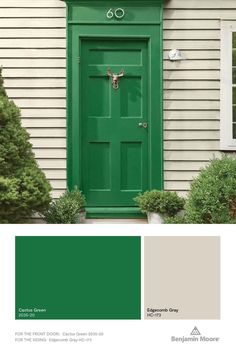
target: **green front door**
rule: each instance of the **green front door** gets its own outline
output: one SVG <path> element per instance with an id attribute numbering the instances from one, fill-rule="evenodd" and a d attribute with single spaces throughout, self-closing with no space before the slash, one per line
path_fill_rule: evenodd
<path id="1" fill-rule="evenodd" d="M 96 38 L 98 39 L 84 39 L 81 43 L 81 63 L 80 67 L 82 96 L 81 103 L 82 150 L 81 155 L 81 162 L 82 176 L 81 187 L 86 197 L 88 206 L 93 208 L 100 207 L 115 208 L 134 206 L 133 198 L 140 192 L 149 189 L 149 150 L 148 146 L 149 138 L 149 114 L 148 103 L 150 99 L 150 93 L 148 89 L 148 45 L 147 40 L 127 39 L 119 40 L 114 38 L 106 39 Z M 112 77 L 107 72 L 116 74 L 123 71 L 123 76 L 119 78 L 117 83 L 113 82 Z"/>
<path id="2" fill-rule="evenodd" d="M 132 0 L 105 1 L 85 0 L 65 0 L 67 4 L 67 148 L 67 166 L 68 188 L 72 189 L 76 186 L 84 192 L 87 202 L 87 217 L 120 217 L 125 218 L 140 217 L 141 214 L 133 199 L 139 192 L 154 189 L 163 189 L 163 137 L 162 114 L 162 32 L 163 0 L 136 1 Z M 115 84 L 112 80 L 112 74 L 124 73 Z"/>

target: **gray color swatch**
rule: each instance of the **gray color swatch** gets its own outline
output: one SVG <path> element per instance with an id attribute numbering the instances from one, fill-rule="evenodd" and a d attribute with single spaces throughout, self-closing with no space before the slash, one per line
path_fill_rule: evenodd
<path id="1" fill-rule="evenodd" d="M 220 237 L 158 237 L 145 237 L 145 319 L 220 319 Z"/>

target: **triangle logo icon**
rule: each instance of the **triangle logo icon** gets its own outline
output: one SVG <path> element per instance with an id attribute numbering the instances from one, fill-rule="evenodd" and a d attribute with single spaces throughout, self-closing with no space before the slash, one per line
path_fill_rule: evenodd
<path id="1" fill-rule="evenodd" d="M 191 333 L 191 335 L 201 335 L 201 334 L 198 329 L 199 328 L 195 327 L 194 328 Z"/>

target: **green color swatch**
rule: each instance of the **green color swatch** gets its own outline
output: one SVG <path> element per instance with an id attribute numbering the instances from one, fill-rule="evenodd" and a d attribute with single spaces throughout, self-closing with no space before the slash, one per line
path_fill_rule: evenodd
<path id="1" fill-rule="evenodd" d="M 74 237 L 26 237 L 22 236 L 16 238 L 16 319 L 141 319 L 141 264 L 140 237 L 103 237 L 98 236 Z"/>

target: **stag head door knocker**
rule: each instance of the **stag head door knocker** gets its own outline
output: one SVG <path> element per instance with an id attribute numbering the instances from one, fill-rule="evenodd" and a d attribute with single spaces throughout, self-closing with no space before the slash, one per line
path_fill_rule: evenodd
<path id="1" fill-rule="evenodd" d="M 117 90 L 119 87 L 119 78 L 123 77 L 124 75 L 124 70 L 122 69 L 118 74 L 112 73 L 111 69 L 109 68 L 107 71 L 107 75 L 112 78 L 112 85 L 115 90 Z"/>

